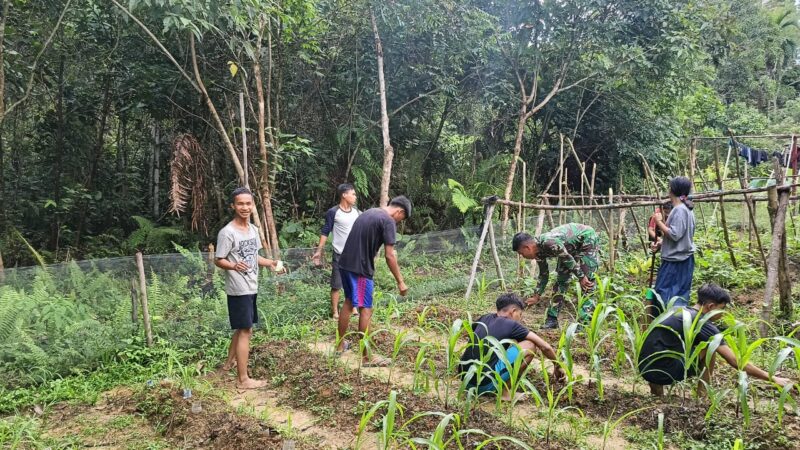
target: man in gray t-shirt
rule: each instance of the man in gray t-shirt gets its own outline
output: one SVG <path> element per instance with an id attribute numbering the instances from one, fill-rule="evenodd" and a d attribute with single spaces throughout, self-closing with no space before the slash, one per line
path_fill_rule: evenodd
<path id="1" fill-rule="evenodd" d="M 234 218 L 219 232 L 215 254 L 215 265 L 225 271 L 227 302 L 231 327 L 234 331 L 227 358 L 221 369 L 226 372 L 236 366 L 237 372 L 237 389 L 253 389 L 265 386 L 267 382 L 249 378 L 248 371 L 249 347 L 253 324 L 258 322 L 256 299 L 258 288 L 258 268 L 269 267 L 276 271 L 281 271 L 282 262 L 261 257 L 258 252 L 262 247 L 257 229 L 250 222 L 250 215 L 254 207 L 252 194 L 247 188 L 238 188 L 232 192 L 232 208 L 235 213 Z"/>
<path id="2" fill-rule="evenodd" d="M 332 244 L 333 250 L 332 261 L 332 270 L 330 280 L 332 317 L 337 321 L 339 317 L 339 307 L 340 291 L 343 287 L 339 267 L 339 260 L 353 224 L 361 213 L 355 206 L 357 198 L 353 184 L 344 183 L 338 186 L 339 204 L 329 209 L 326 214 L 325 221 L 320 234 L 319 244 L 312 258 L 313 265 L 320 266 L 323 250 L 328 237 L 332 233 Z"/>

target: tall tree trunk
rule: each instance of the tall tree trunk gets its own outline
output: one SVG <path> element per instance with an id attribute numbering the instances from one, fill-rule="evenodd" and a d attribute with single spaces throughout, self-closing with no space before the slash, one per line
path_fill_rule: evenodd
<path id="1" fill-rule="evenodd" d="M 524 98 L 523 92 L 523 99 L 518 118 L 518 122 L 513 154 L 509 171 L 504 195 L 504 199 L 511 200 L 511 196 L 516 169 L 518 159 L 521 153 L 525 125 L 528 117 L 527 104 Z M 509 207 L 503 204 L 502 217 L 502 221 L 501 232 L 505 232 L 509 218 Z"/>
<path id="2" fill-rule="evenodd" d="M 189 33 L 190 47 L 190 54 L 195 78 L 193 82 L 190 77 L 189 80 L 195 88 L 202 96 L 206 105 L 211 113 L 215 125 L 223 141 L 238 175 L 240 184 L 244 182 L 244 169 L 233 144 L 222 121 L 216 108 L 207 91 L 200 75 L 194 37 L 193 33 Z M 261 225 L 260 215 L 256 207 L 253 211 L 253 219 L 259 231 L 259 236 L 263 244 L 266 243 L 265 231 Z M 185 77 L 188 77 L 180 65 L 176 62 L 172 56 L 144 25 L 140 23 L 140 25 L 156 42 L 179 69 Z M 116 0 L 112 0 L 117 6 L 130 15 Z"/>
<path id="3" fill-rule="evenodd" d="M 4 59 L 5 49 L 4 45 L 5 29 L 8 14 L 11 1 L 9 0 L 2 0 L 2 16 L 0 19 L 0 124 L 4 123 L 5 113 L 5 82 Z"/>
<path id="4" fill-rule="evenodd" d="M 153 208 L 152 210 L 153 216 L 156 220 L 160 214 L 160 204 L 159 200 L 160 190 L 160 176 L 161 144 L 161 131 L 157 122 L 153 126 L 153 171 L 152 180 L 153 178 L 152 189 Z"/>
<path id="5" fill-rule="evenodd" d="M 59 56 L 58 81 L 56 109 L 57 126 L 55 136 L 55 146 L 54 150 L 55 158 L 53 174 L 52 173 L 53 187 L 52 195 L 56 206 L 56 211 L 51 215 L 50 230 L 50 239 L 49 248 L 57 252 L 58 250 L 60 238 L 60 227 L 61 217 L 58 211 L 60 207 L 61 199 L 61 186 L 63 166 L 63 156 L 65 149 L 65 128 L 64 103 L 64 74 L 65 58 L 62 52 Z"/>
<path id="6" fill-rule="evenodd" d="M 271 113 L 268 117 L 265 110 L 270 107 L 268 100 L 269 97 L 265 98 L 260 61 L 261 39 L 259 39 L 255 58 L 253 62 L 253 73 L 256 85 L 258 110 L 258 133 L 259 151 L 261 159 L 259 178 L 259 187 L 263 205 L 265 226 L 268 231 L 268 241 L 264 247 L 272 252 L 272 256 L 277 257 L 279 253 L 279 244 L 271 201 L 271 174 L 268 150 L 266 140 L 266 130 L 268 118 L 271 122 Z M 272 65 L 271 50 L 267 50 L 269 54 L 268 87 L 268 92 L 271 87 L 271 71 Z M 270 125 L 270 135 L 275 146 L 274 134 Z M 267 42 L 271 46 L 271 39 Z M 265 25 L 262 23 L 262 30 Z"/>
<path id="7" fill-rule="evenodd" d="M 375 42 L 378 67 L 379 90 L 380 100 L 382 138 L 384 149 L 384 156 L 379 205 L 384 206 L 388 204 L 389 198 L 389 188 L 394 154 L 394 150 L 390 142 L 389 129 L 389 119 L 387 110 L 386 89 L 384 70 L 384 64 L 382 44 L 377 25 L 374 11 L 370 7 L 370 15 Z"/>
<path id="8" fill-rule="evenodd" d="M 103 151 L 105 134 L 108 115 L 109 115 L 112 101 L 111 91 L 112 83 L 112 76 L 107 74 L 104 84 L 104 99 L 94 147 L 90 169 L 85 185 L 85 189 L 90 193 L 94 188 L 98 170 Z M 87 214 L 89 207 L 88 202 L 84 201 L 80 210 L 78 224 L 75 237 L 74 246 L 78 247 L 80 243 L 85 226 Z"/>

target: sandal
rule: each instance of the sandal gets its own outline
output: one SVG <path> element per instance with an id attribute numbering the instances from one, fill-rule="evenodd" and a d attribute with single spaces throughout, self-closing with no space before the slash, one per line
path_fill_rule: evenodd
<path id="1" fill-rule="evenodd" d="M 383 356 L 378 356 L 368 361 L 363 363 L 363 367 L 387 367 L 391 365 L 392 361 L 390 358 L 382 357 Z"/>

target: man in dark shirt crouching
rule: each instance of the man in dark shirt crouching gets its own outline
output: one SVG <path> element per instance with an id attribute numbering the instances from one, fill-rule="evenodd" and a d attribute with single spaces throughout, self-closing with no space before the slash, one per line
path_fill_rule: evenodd
<path id="1" fill-rule="evenodd" d="M 513 365 L 517 359 L 522 358 L 519 374 L 524 373 L 525 369 L 532 359 L 537 349 L 546 357 L 554 362 L 554 378 L 561 380 L 565 375 L 556 361 L 556 354 L 553 348 L 538 335 L 528 330 L 521 322 L 525 304 L 520 297 L 510 292 L 500 296 L 496 301 L 497 312 L 484 315 L 472 324 L 474 340 L 465 350 L 461 358 L 459 367 L 462 377 L 471 376 L 468 385 L 471 389 L 477 386 L 479 394 L 490 392 L 497 392 L 498 388 L 502 389 L 502 398 L 509 401 L 513 398 L 508 385 L 511 370 L 503 359 L 498 356 L 497 351 L 505 351 L 505 361 Z M 470 376 L 470 368 L 476 364 L 484 364 L 485 368 L 481 372 L 480 383 L 474 370 Z M 498 350 L 487 341 L 487 335 L 497 339 L 503 345 L 503 350 Z M 500 388 L 497 384 L 495 374 L 499 374 L 504 383 Z"/>

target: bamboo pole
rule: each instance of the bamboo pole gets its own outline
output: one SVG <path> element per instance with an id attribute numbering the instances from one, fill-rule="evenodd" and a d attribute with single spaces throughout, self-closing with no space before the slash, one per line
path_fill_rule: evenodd
<path id="1" fill-rule="evenodd" d="M 744 202 L 749 216 L 750 224 L 750 229 L 752 229 L 755 235 L 761 259 L 763 270 L 767 273 L 767 262 L 764 250 L 762 245 L 760 236 L 758 232 L 753 204 L 751 202 L 748 194 L 744 194 Z M 738 155 L 734 155 L 736 166 L 737 174 L 739 178 L 740 186 L 742 189 L 746 189 L 747 187 L 742 174 Z"/>
<path id="2" fill-rule="evenodd" d="M 486 211 L 486 215 L 484 219 L 484 225 L 478 243 L 474 259 L 471 268 L 470 275 L 466 292 L 465 299 L 469 299 L 475 279 L 478 265 L 485 240 L 492 220 L 493 212 L 495 208 L 495 203 L 487 204 Z"/>
<path id="3" fill-rule="evenodd" d="M 609 270 L 613 275 L 615 271 L 615 235 L 614 219 L 613 215 L 611 211 L 609 211 L 609 221 L 610 223 L 608 236 L 609 236 Z M 608 204 L 613 206 L 613 188 L 609 188 Z"/>
<path id="4" fill-rule="evenodd" d="M 146 280 L 143 261 L 143 257 L 141 252 L 137 252 L 135 256 L 137 268 L 138 268 L 139 282 L 139 298 L 141 303 L 147 346 L 151 348 L 153 341 L 152 330 L 149 311 L 146 287 Z"/>
<path id="5" fill-rule="evenodd" d="M 730 240 L 725 213 L 724 202 L 719 202 L 720 218 L 724 239 L 726 243 L 732 265 L 737 269 L 738 266 L 733 248 Z M 715 154 L 715 169 L 718 181 L 718 186 L 720 191 L 724 191 L 721 173 L 719 163 L 719 149 L 715 146 L 714 156 Z"/>
<path id="6" fill-rule="evenodd" d="M 690 146 L 689 163 L 689 178 L 693 185 L 694 183 L 695 175 L 695 171 L 697 152 L 697 142 L 696 138 L 692 138 Z"/>
<path id="7" fill-rule="evenodd" d="M 501 265 L 497 249 L 495 237 L 494 228 L 491 220 L 488 222 L 489 226 L 488 231 L 491 251 L 495 266 L 498 277 L 500 280 L 502 289 L 506 291 L 506 287 Z"/>
<path id="8" fill-rule="evenodd" d="M 570 205 L 564 206 L 527 203 L 522 205 L 523 207 L 535 210 L 556 211 L 562 211 L 579 210 L 590 211 L 650 206 L 660 205 L 665 201 L 662 199 L 646 200 L 642 201 L 607 204 L 585 205 Z M 704 193 L 692 197 L 692 202 L 701 202 L 706 201 L 718 203 L 720 202 L 719 198 L 732 195 L 741 195 L 745 193 L 755 193 L 768 191 L 771 187 L 762 187 L 760 188 L 738 189 L 709 193 Z M 517 206 L 519 202 L 497 199 L 494 203 L 511 206 Z M 791 189 L 794 184 L 786 185 L 776 188 L 781 192 Z M 489 197 L 483 199 L 484 204 L 488 203 Z M 741 202 L 741 198 L 734 201 Z"/>

